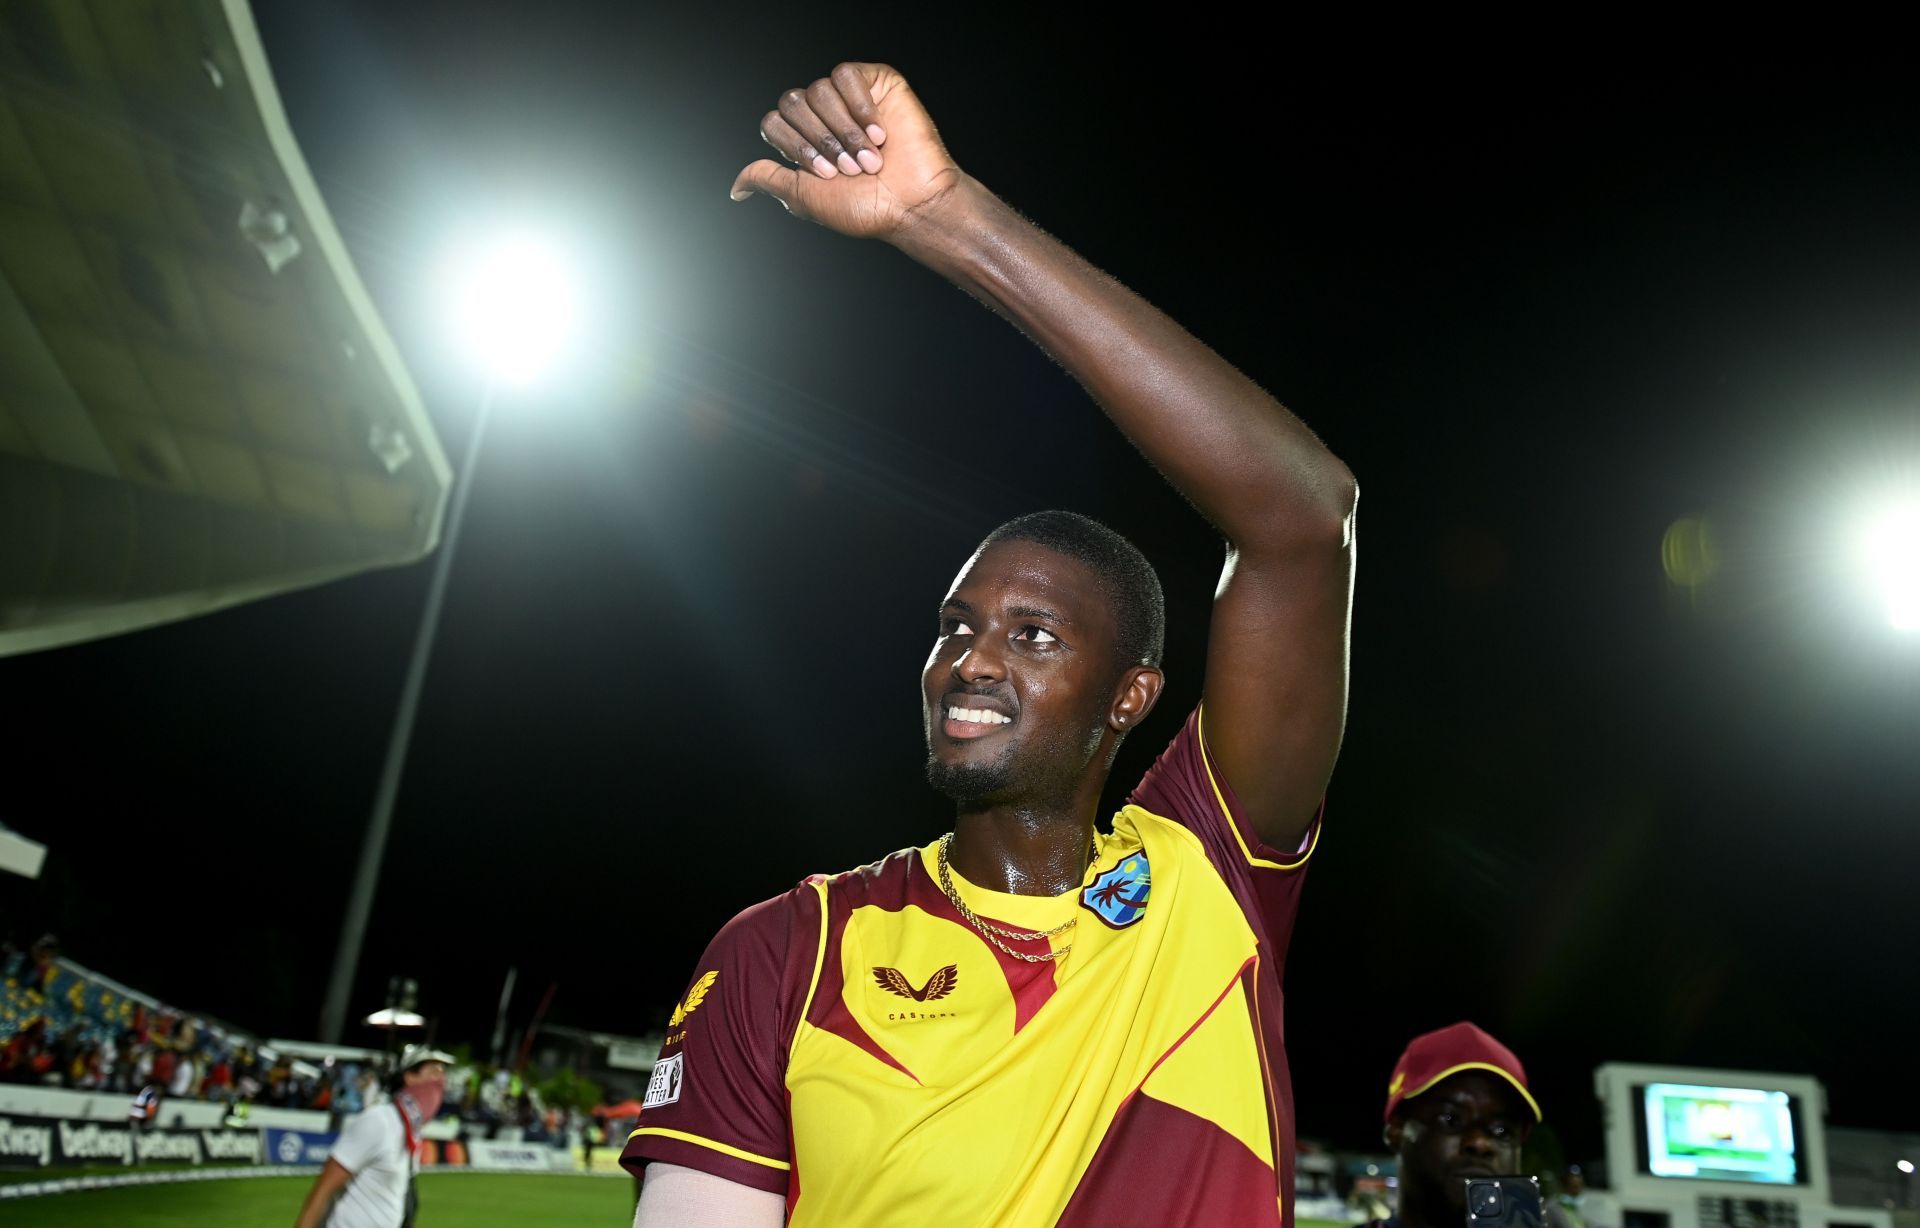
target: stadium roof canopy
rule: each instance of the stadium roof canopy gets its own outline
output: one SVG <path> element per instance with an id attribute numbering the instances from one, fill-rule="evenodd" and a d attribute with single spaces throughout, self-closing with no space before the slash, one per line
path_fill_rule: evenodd
<path id="1" fill-rule="evenodd" d="M 0 872 L 8 872 L 30 878 L 38 877 L 45 860 L 46 846 L 23 836 L 0 823 Z"/>
<path id="2" fill-rule="evenodd" d="M 421 557 L 436 544 L 451 471 L 407 373 L 355 273 L 285 120 L 245 0 L 61 0 L 0 7 L 0 656 L 110 635 Z"/>

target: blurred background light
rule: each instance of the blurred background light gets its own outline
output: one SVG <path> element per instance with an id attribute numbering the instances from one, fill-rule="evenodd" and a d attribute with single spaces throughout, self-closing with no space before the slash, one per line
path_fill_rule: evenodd
<path id="1" fill-rule="evenodd" d="M 385 1029 L 416 1028 L 426 1027 L 427 1021 L 424 1016 L 415 1012 L 388 1007 L 371 1013 L 363 1021 L 366 1026 Z"/>
<path id="2" fill-rule="evenodd" d="M 575 271 L 561 249 L 539 236 L 521 234 L 495 239 L 453 257 L 448 295 L 456 333 L 469 359 L 501 383 L 522 387 L 535 379 L 563 353 L 574 332 L 579 306 Z"/>
<path id="3" fill-rule="evenodd" d="M 1676 520 L 1667 529 L 1662 541 L 1662 565 L 1668 578 L 1675 586 L 1688 589 L 1698 588 L 1712 579 L 1719 570 L 1720 558 L 1712 529 L 1703 518 L 1688 517 Z"/>
<path id="4" fill-rule="evenodd" d="M 1861 560 L 1873 585 L 1884 603 L 1887 615 L 1893 627 L 1906 631 L 1920 630 L 1920 497 L 1911 497 L 1890 504 L 1869 519 L 1861 537 Z"/>

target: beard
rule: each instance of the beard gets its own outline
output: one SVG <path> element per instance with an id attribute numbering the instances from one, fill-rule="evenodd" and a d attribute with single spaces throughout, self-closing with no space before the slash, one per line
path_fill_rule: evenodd
<path id="1" fill-rule="evenodd" d="M 995 801 L 1014 790 L 1018 777 L 1010 753 L 1002 753 L 989 763 L 943 764 L 930 751 L 927 762 L 927 777 L 929 785 L 961 807 Z"/>
<path id="2" fill-rule="evenodd" d="M 985 807 L 1003 803 L 1044 804 L 1067 801 L 1073 796 L 1083 769 L 1098 751 L 1103 729 L 1095 723 L 1081 738 L 1063 730 L 1029 745 L 1009 744 L 990 760 L 952 764 L 943 762 L 929 749 L 926 768 L 928 783 L 962 809 Z"/>

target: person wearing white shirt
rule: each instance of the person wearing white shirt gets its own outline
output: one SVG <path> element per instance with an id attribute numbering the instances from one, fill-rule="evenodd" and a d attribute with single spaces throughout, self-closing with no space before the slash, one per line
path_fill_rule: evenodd
<path id="1" fill-rule="evenodd" d="M 411 1223 L 414 1211 L 413 1182 L 422 1131 L 438 1112 L 444 1096 L 447 1066 L 452 1056 L 423 1046 L 410 1044 L 402 1053 L 391 1102 L 374 1103 L 349 1119 L 299 1212 L 295 1228 L 398 1228 Z"/>
<path id="2" fill-rule="evenodd" d="M 198 1071 L 198 1064 L 193 1056 L 183 1052 L 178 1057 L 171 1083 L 166 1092 L 170 1097 L 183 1099 L 189 1098 L 194 1094 Z"/>

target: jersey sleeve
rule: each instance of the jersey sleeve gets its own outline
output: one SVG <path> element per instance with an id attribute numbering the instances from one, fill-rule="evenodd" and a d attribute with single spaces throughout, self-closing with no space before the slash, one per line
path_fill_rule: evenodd
<path id="1" fill-rule="evenodd" d="M 760 1190 L 787 1194 L 791 1169 L 791 1146 L 785 1077 L 788 1053 L 814 970 L 821 918 L 817 888 L 805 885 L 744 911 L 723 927 L 702 956 L 686 992 L 676 1004 L 639 1115 L 620 1162 L 638 1176 L 652 1160 L 699 1170 Z"/>
<path id="2" fill-rule="evenodd" d="M 351 1173 L 358 1174 L 377 1161 L 388 1144 L 388 1134 L 379 1115 L 395 1116 L 395 1111 L 391 1105 L 383 1104 L 357 1114 L 347 1120 L 329 1155 Z"/>
<path id="3" fill-rule="evenodd" d="M 1208 857 L 1279 958 L 1283 959 L 1290 940 L 1305 868 L 1319 839 L 1324 809 L 1316 815 L 1298 849 L 1275 850 L 1261 841 L 1244 817 L 1232 788 L 1206 750 L 1204 708 L 1198 706 L 1128 798 L 1131 803 L 1188 828 L 1200 841 Z"/>

